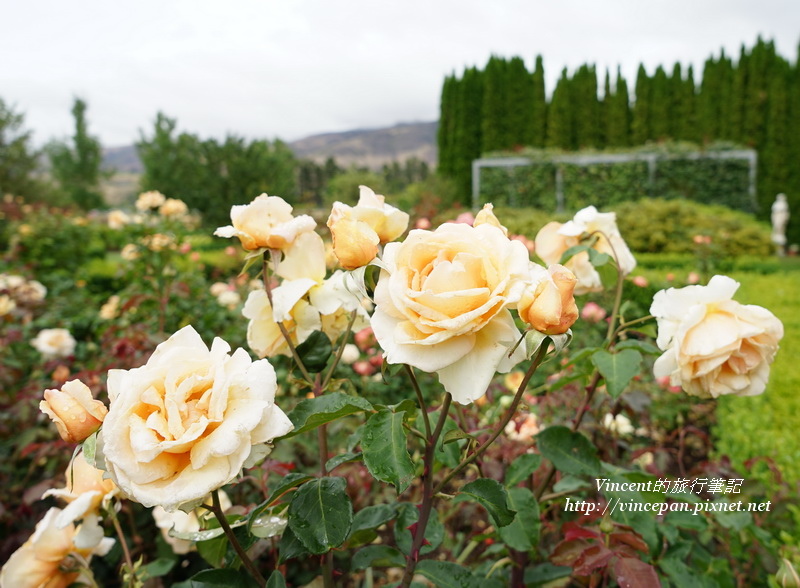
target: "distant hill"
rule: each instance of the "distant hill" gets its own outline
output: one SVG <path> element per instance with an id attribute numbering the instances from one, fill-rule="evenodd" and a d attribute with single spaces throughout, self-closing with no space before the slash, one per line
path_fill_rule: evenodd
<path id="1" fill-rule="evenodd" d="M 416 157 L 434 166 L 437 157 L 436 144 L 437 122 L 425 122 L 423 123 L 403 123 L 390 127 L 371 129 L 361 129 L 335 133 L 327 133 L 310 136 L 287 144 L 298 157 L 322 162 L 329 157 L 333 157 L 340 166 L 347 167 L 354 165 L 378 169 L 384 164 Z M 104 148 L 103 168 L 134 174 L 142 173 L 143 167 L 134 146 Z"/>
<path id="2" fill-rule="evenodd" d="M 337 163 L 345 168 L 351 165 L 364 166 L 375 169 L 385 164 L 415 157 L 433 165 L 437 162 L 436 144 L 437 122 L 405 123 L 385 128 L 352 130 L 343 132 L 319 134 L 288 143 L 298 157 L 311 159 L 321 162 L 330 157 L 334 157 Z"/>

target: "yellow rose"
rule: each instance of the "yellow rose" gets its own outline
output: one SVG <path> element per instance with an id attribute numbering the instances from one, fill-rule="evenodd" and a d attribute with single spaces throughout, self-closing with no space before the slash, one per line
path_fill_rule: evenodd
<path id="1" fill-rule="evenodd" d="M 551 265 L 547 270 L 537 264 L 531 263 L 531 282 L 523 293 L 518 305 L 519 316 L 534 329 L 548 335 L 564 334 L 578 318 L 579 313 L 573 294 L 577 280 L 574 274 L 563 266 L 556 264 Z"/>
<path id="2" fill-rule="evenodd" d="M 292 206 L 279 197 L 262 194 L 247 205 L 236 205 L 231 208 L 231 215 L 232 225 L 217 228 L 213 235 L 227 238 L 238 237 L 246 250 L 253 250 L 261 248 L 278 249 L 284 249 L 291 245 L 298 236 L 315 228 L 316 223 L 309 215 L 302 215 L 295 218 L 292 214 Z"/>
<path id="3" fill-rule="evenodd" d="M 670 288 L 655 295 L 650 311 L 658 320 L 657 344 L 665 353 L 655 361 L 654 370 L 655 378 L 668 377 L 672 386 L 680 386 L 690 395 L 715 398 L 724 395 L 750 396 L 764 393 L 770 369 L 783 334 L 783 325 L 770 311 L 758 306 L 741 304 L 731 299 L 740 285 L 731 278 L 717 275 L 713 277 L 707 286 L 688 286 L 680 289 Z"/>
<path id="4" fill-rule="evenodd" d="M 509 240 L 500 228 L 487 223 L 474 227 L 464 224 L 445 223 L 434 231 L 412 230 L 404 242 L 387 244 L 382 260 L 385 266 L 375 290 L 376 309 L 371 321 L 372 328 L 389 364 L 406 363 L 427 372 L 436 372 L 445 389 L 460 403 L 465 404 L 482 397 L 496 371 L 506 372 L 525 356 L 524 345 L 520 345 L 511 359 L 507 357 L 509 349 L 519 340 L 520 334 L 508 309 L 518 302 L 527 278 L 529 261 L 527 249 L 518 241 Z"/>
<path id="5" fill-rule="evenodd" d="M 79 548 L 74 543 L 76 528 L 71 524 L 60 526 L 57 522 L 61 509 L 51 508 L 37 525 L 33 535 L 16 551 L 11 555 L 0 571 L 0 588 L 67 588 L 72 585 L 96 585 L 88 564 L 93 554 L 105 555 L 114 544 L 114 539 L 102 539 L 99 544 L 86 548 Z"/>
<path id="6" fill-rule="evenodd" d="M 62 439 L 70 443 L 80 443 L 99 429 L 108 411 L 103 403 L 93 398 L 91 391 L 85 384 L 78 380 L 72 380 L 65 383 L 60 390 L 51 389 L 44 392 L 44 399 L 40 403 L 39 408 L 52 419 L 56 426 Z"/>
<path id="7" fill-rule="evenodd" d="M 374 259 L 378 252 L 378 245 L 393 241 L 405 232 L 409 221 L 409 215 L 402 211 L 385 203 L 385 197 L 377 194 L 367 186 L 360 186 L 360 195 L 358 204 L 354 207 L 335 201 L 327 223 L 332 235 L 334 252 L 343 268 L 350 270 L 366 265 Z"/>
<path id="8" fill-rule="evenodd" d="M 245 350 L 239 348 L 231 355 L 229 345 L 217 337 L 209 349 L 191 326 L 186 326 L 159 346 L 144 366 L 130 370 L 108 370 L 108 389 L 111 405 L 100 435 L 107 470 L 123 494 L 147 507 L 159 505 L 168 511 L 196 506 L 210 493 L 231 481 L 242 470 L 251 455 L 263 455 L 264 446 L 292 429 L 292 424 L 274 402 L 277 385 L 275 371 L 266 359 L 253 362 Z"/>

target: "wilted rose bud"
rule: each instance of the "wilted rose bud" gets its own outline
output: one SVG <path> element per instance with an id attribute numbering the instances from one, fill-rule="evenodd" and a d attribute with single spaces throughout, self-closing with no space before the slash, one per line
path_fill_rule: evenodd
<path id="1" fill-rule="evenodd" d="M 71 443 L 79 443 L 83 441 L 99 429 L 108 411 L 103 403 L 93 398 L 91 391 L 84 383 L 78 380 L 71 380 L 63 385 L 61 390 L 52 389 L 44 391 L 44 400 L 39 403 L 40 410 L 49 416 L 55 424 L 62 439 Z"/>
<path id="2" fill-rule="evenodd" d="M 476 227 L 482 224 L 487 224 L 500 228 L 507 237 L 508 231 L 506 227 L 501 224 L 493 212 L 493 205 L 489 203 L 486 203 L 483 208 L 475 217 L 473 222 L 473 226 Z"/>
<path id="3" fill-rule="evenodd" d="M 776 573 L 775 578 L 777 585 L 783 588 L 800 588 L 800 576 L 797 571 L 789 560 L 785 558 L 782 558 L 780 567 Z"/>
<path id="4" fill-rule="evenodd" d="M 548 335 L 564 334 L 577 319 L 579 314 L 573 295 L 577 279 L 573 273 L 563 266 L 556 264 L 551 265 L 547 270 L 535 264 L 531 264 L 531 283 L 524 292 L 518 304 L 518 310 L 520 317 L 534 329 Z"/>

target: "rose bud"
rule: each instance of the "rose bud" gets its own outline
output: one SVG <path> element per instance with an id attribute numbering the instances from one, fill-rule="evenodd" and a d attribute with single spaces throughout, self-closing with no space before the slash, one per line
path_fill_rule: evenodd
<path id="1" fill-rule="evenodd" d="M 563 266 L 556 264 L 550 266 L 547 270 L 535 264 L 531 264 L 531 282 L 524 292 L 518 304 L 518 310 L 520 317 L 534 329 L 548 335 L 563 334 L 572 326 L 577 319 L 579 314 L 573 295 L 577 279 L 573 273 Z"/>
<path id="2" fill-rule="evenodd" d="M 40 410 L 49 416 L 55 424 L 62 439 L 70 443 L 79 443 L 83 441 L 99 429 L 108 411 L 103 403 L 93 398 L 91 391 L 84 383 L 78 380 L 71 380 L 63 385 L 61 390 L 52 389 L 44 391 L 44 399 L 39 403 Z"/>

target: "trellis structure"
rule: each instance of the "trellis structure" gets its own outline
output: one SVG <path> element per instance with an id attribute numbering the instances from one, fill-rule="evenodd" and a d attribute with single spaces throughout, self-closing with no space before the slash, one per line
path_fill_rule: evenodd
<path id="1" fill-rule="evenodd" d="M 472 198 L 473 208 L 479 208 L 480 184 L 481 168 L 502 167 L 507 168 L 536 165 L 553 164 L 555 168 L 555 189 L 556 211 L 564 212 L 564 194 L 563 165 L 587 166 L 597 164 L 618 164 L 645 161 L 648 167 L 648 184 L 654 185 L 659 161 L 670 160 L 697 160 L 701 159 L 734 160 L 746 160 L 749 166 L 748 181 L 748 192 L 754 211 L 757 207 L 756 190 L 757 156 L 756 150 L 731 150 L 727 151 L 705 152 L 700 151 L 676 154 L 662 153 L 632 153 L 559 155 L 544 159 L 533 159 L 522 157 L 476 159 L 472 163 Z"/>

